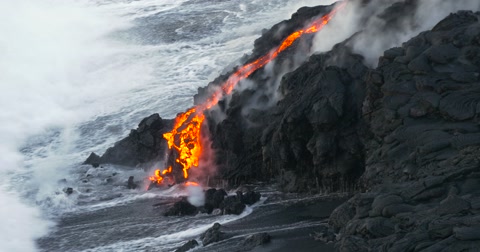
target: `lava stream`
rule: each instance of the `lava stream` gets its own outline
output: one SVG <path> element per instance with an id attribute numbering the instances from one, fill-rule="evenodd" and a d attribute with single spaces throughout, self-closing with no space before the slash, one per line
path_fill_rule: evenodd
<path id="1" fill-rule="evenodd" d="M 204 103 L 191 108 L 185 112 L 177 115 L 172 131 L 164 134 L 163 137 L 167 140 L 169 150 L 173 149 L 178 152 L 178 158 L 174 161 L 182 167 L 184 179 L 188 179 L 188 170 L 192 167 L 198 167 L 201 154 L 202 154 L 201 129 L 203 122 L 205 118 L 204 111 L 209 109 L 216 105 L 222 97 L 231 93 L 239 81 L 247 78 L 253 73 L 273 60 L 282 52 L 291 46 L 294 42 L 305 34 L 315 33 L 321 30 L 333 18 L 335 14 L 346 6 L 347 2 L 345 1 L 336 5 L 331 12 L 313 21 L 309 26 L 304 29 L 298 30 L 289 35 L 282 43 L 267 54 L 250 63 L 244 65 L 235 71 L 221 86 L 221 88 L 214 92 Z M 164 176 L 172 172 L 172 166 L 160 173 L 160 170 L 156 170 L 154 175 L 149 178 L 153 183 L 161 184 L 164 180 Z"/>

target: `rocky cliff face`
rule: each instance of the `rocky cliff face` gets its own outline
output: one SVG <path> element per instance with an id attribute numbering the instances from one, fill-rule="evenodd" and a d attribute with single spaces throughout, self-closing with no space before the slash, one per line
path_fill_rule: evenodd
<path id="1" fill-rule="evenodd" d="M 372 135 L 364 141 L 366 153 L 365 172 L 360 181 L 369 192 L 358 194 L 334 212 L 329 222 L 340 234 L 339 251 L 368 251 L 372 250 L 399 251 L 472 251 L 480 246 L 480 206 L 478 198 L 480 194 L 480 134 L 479 119 L 480 85 L 479 79 L 480 67 L 480 13 L 460 12 L 449 16 L 429 31 L 421 33 L 398 48 L 388 49 L 380 60 L 379 67 L 372 72 L 373 77 L 367 81 L 367 92 L 363 110 L 364 116 Z"/>
<path id="2" fill-rule="evenodd" d="M 222 177 L 227 178 L 234 185 L 254 179 L 265 179 L 278 178 L 283 189 L 287 191 L 306 191 L 326 189 L 335 190 L 345 189 L 340 187 L 349 185 L 362 174 L 364 167 L 364 150 L 359 135 L 363 130 L 361 120 L 361 105 L 364 97 L 365 83 L 362 78 L 368 70 L 362 63 L 362 57 L 354 54 L 341 43 L 329 53 L 311 56 L 309 60 L 294 71 L 285 75 L 281 81 L 279 88 L 282 99 L 272 107 L 260 107 L 248 110 L 242 109 L 249 106 L 255 94 L 251 89 L 234 94 L 226 111 L 226 118 L 218 125 L 212 119 L 210 126 L 212 146 L 216 151 L 216 160 Z M 339 54 L 343 55 L 342 61 L 336 62 Z"/>

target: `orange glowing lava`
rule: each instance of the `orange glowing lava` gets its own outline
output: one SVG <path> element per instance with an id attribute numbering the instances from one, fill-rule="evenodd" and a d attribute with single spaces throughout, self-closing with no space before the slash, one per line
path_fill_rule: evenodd
<path id="1" fill-rule="evenodd" d="M 198 183 L 189 181 L 190 182 L 186 182 L 185 185 L 188 186 L 199 186 L 199 184 Z"/>
<path id="2" fill-rule="evenodd" d="M 149 180 L 158 184 L 161 184 L 164 180 L 164 176 L 172 172 L 172 167 L 170 166 L 169 168 L 164 170 L 161 172 L 159 169 L 155 170 L 154 175 L 149 177 Z"/>
<path id="3" fill-rule="evenodd" d="M 163 135 L 167 141 L 169 150 L 175 149 L 179 154 L 175 161 L 182 167 L 184 179 L 188 179 L 188 170 L 192 167 L 198 167 L 201 154 L 202 154 L 201 133 L 201 128 L 205 117 L 203 112 L 211 108 L 217 104 L 223 96 L 230 94 L 238 83 L 240 81 L 247 78 L 253 73 L 273 60 L 282 52 L 291 46 L 294 42 L 305 34 L 310 34 L 320 31 L 334 16 L 338 11 L 346 6 L 347 2 L 345 1 L 336 5 L 331 12 L 313 21 L 309 26 L 304 29 L 298 30 L 289 35 L 282 43 L 267 54 L 250 63 L 246 64 L 239 68 L 221 85 L 221 89 L 219 89 L 208 98 L 205 103 L 192 108 L 183 113 L 177 114 L 172 131 Z M 155 176 L 150 177 L 150 181 L 161 184 L 164 180 L 164 175 L 172 172 L 172 166 L 168 170 L 164 170 L 165 173 L 160 174 L 159 170 L 155 170 Z M 190 184 L 195 182 L 186 182 Z"/>

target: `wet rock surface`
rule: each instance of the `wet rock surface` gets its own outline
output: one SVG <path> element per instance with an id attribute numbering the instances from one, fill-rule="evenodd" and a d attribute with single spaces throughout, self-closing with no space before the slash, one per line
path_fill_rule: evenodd
<path id="1" fill-rule="evenodd" d="M 194 215 L 198 213 L 198 208 L 189 203 L 187 199 L 186 198 L 182 198 L 181 200 L 177 202 L 163 214 L 166 216 L 177 216 Z"/>
<path id="2" fill-rule="evenodd" d="M 179 248 L 174 251 L 177 252 L 185 252 L 190 250 L 198 246 L 199 245 L 197 241 L 195 240 L 190 240 Z"/>
<path id="3" fill-rule="evenodd" d="M 74 193 L 74 192 L 73 188 L 69 187 L 68 188 L 64 188 L 63 190 L 66 195 L 70 195 Z"/>
<path id="4" fill-rule="evenodd" d="M 256 247 L 268 244 L 271 240 L 271 236 L 267 233 L 259 233 L 247 237 L 244 241 L 242 245 L 243 247 L 238 251 L 249 251 L 255 248 Z"/>
<path id="5" fill-rule="evenodd" d="M 234 214 L 238 215 L 242 213 L 246 206 L 245 205 L 238 196 L 229 196 L 225 198 L 220 205 L 220 209 L 222 209 L 224 214 Z"/>
<path id="6" fill-rule="evenodd" d="M 130 189 L 136 189 L 138 185 L 137 184 L 134 180 L 134 176 L 130 176 L 127 182 L 127 188 Z"/>
<path id="7" fill-rule="evenodd" d="M 219 209 L 221 204 L 224 200 L 224 199 L 227 195 L 226 191 L 222 189 L 218 190 L 214 188 L 211 188 L 205 191 L 205 206 L 204 206 L 206 210 L 209 215 L 215 209 Z"/>
<path id="8" fill-rule="evenodd" d="M 228 196 L 225 190 L 223 189 L 210 188 L 205 191 L 205 204 L 197 208 L 188 202 L 187 198 L 183 198 L 179 201 L 173 204 L 164 215 L 167 216 L 175 216 L 194 215 L 199 212 L 217 215 L 215 210 L 219 211 L 218 214 L 231 215 L 229 214 L 240 215 L 244 211 L 247 205 L 251 205 L 259 201 L 261 196 L 260 192 L 249 191 L 244 194 L 240 191 L 235 195 Z"/>
<path id="9" fill-rule="evenodd" d="M 204 233 L 201 235 L 200 239 L 202 240 L 203 246 L 206 246 L 212 243 L 218 242 L 225 239 L 229 237 L 227 234 L 221 231 L 220 230 L 222 226 L 218 223 L 216 223 Z"/>
<path id="10" fill-rule="evenodd" d="M 163 134 L 171 129 L 173 125 L 173 120 L 162 119 L 158 114 L 154 114 L 143 119 L 138 126 L 138 128 L 132 130 L 127 137 L 115 143 L 115 145 L 107 150 L 102 156 L 92 153 L 91 154 L 84 163 L 97 167 L 101 164 L 114 164 L 126 166 L 148 165 L 149 164 L 160 160 L 166 152 L 167 148 L 166 140 L 163 138 Z"/>

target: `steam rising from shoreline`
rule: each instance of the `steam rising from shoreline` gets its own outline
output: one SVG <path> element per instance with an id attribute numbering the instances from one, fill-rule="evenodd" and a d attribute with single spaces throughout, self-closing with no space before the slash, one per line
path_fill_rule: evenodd
<path id="1" fill-rule="evenodd" d="M 347 7 L 339 14 L 339 16 L 331 21 L 330 25 L 316 35 L 314 45 L 312 51 L 317 52 L 323 52 L 331 50 L 332 46 L 345 40 L 355 35 L 349 43 L 355 52 L 364 56 L 367 64 L 372 67 L 376 66 L 378 62 L 378 58 L 383 55 L 383 52 L 389 48 L 401 46 L 402 43 L 417 35 L 421 32 L 430 29 L 449 14 L 462 10 L 480 10 L 480 2 L 476 0 L 450 1 L 445 0 L 411 1 L 386 0 L 384 1 L 371 1 L 367 4 L 362 4 L 361 1 L 351 1 Z M 400 6 L 406 2 L 417 2 L 417 6 L 407 7 L 404 13 L 398 12 L 401 10 Z M 399 19 L 394 21 L 390 20 L 397 14 Z"/>
<path id="2" fill-rule="evenodd" d="M 99 112 L 93 104 L 85 105 L 85 101 L 100 99 L 103 95 L 128 89 L 135 81 L 129 77 L 123 82 L 111 77 L 118 73 L 108 73 L 101 66 L 120 52 L 118 47 L 107 39 L 110 32 L 128 25 L 105 15 L 100 15 L 89 7 L 68 1 L 42 0 L 18 0 L 14 1 L 0 1 L 0 29 L 2 33 L 0 39 L 0 70 L 0 137 L 1 141 L 0 150 L 2 154 L 0 161 L 0 197 L 2 201 L 0 205 L 0 251 L 36 251 L 35 240 L 47 233 L 52 225 L 45 217 L 38 207 L 30 204 L 20 198 L 29 197 L 28 201 L 40 203 L 48 199 L 50 204 L 57 197 L 54 192 L 58 189 L 57 181 L 69 172 L 65 169 L 57 169 L 70 161 L 71 144 L 77 137 L 72 128 L 79 122 Z M 34 145 L 36 140 L 28 138 L 34 135 L 45 133 L 51 131 L 55 138 L 39 141 L 37 149 L 30 149 L 23 144 Z M 124 69 L 125 73 L 132 72 Z"/>

